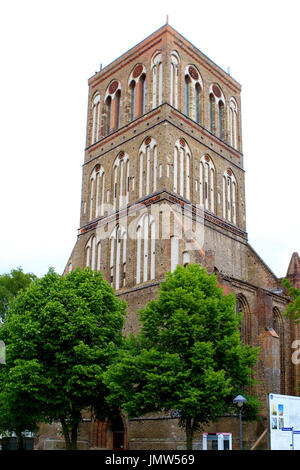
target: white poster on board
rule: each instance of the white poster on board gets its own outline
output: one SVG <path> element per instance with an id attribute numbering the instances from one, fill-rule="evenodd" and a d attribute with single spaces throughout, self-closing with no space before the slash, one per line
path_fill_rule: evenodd
<path id="1" fill-rule="evenodd" d="M 300 450 L 300 397 L 275 394 L 269 394 L 269 411 L 270 433 L 270 450 Z"/>

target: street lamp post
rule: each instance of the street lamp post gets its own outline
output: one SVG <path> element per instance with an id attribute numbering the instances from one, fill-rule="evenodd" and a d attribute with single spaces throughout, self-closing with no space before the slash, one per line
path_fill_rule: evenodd
<path id="1" fill-rule="evenodd" d="M 240 450 L 242 450 L 242 410 L 243 406 L 247 401 L 248 400 L 241 395 L 239 395 L 234 398 L 233 403 L 238 406 L 239 412 L 239 432 L 240 438 L 239 436 L 240 444 Z"/>

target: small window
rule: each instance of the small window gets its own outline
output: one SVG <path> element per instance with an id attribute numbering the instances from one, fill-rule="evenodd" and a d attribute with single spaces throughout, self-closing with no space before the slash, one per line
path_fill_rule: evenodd
<path id="1" fill-rule="evenodd" d="M 108 134 L 110 133 L 111 109 L 111 97 L 109 96 L 106 101 L 106 134 Z"/>
<path id="2" fill-rule="evenodd" d="M 190 265 L 190 256 L 189 252 L 184 252 L 183 255 L 183 266 L 186 267 L 189 263 Z"/>

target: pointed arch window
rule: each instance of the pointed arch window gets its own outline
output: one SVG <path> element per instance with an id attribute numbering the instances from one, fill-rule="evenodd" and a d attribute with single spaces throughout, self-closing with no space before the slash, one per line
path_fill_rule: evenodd
<path id="1" fill-rule="evenodd" d="M 119 129 L 120 127 L 120 113 L 121 95 L 121 91 L 119 88 L 116 93 L 115 100 L 116 100 L 115 111 L 115 123 L 116 129 Z"/>
<path id="2" fill-rule="evenodd" d="M 218 84 L 213 84 L 210 86 L 209 95 L 210 117 L 210 132 L 218 136 L 222 140 L 226 139 L 225 138 L 226 123 L 225 118 L 225 99 L 222 91 Z"/>
<path id="3" fill-rule="evenodd" d="M 238 119 L 237 118 L 237 105 L 236 101 L 232 98 L 230 99 L 229 112 L 229 135 L 230 145 L 236 149 L 238 148 L 237 143 L 237 131 L 238 127 L 237 123 Z"/>
<path id="4" fill-rule="evenodd" d="M 90 256 L 91 248 L 89 243 L 86 247 L 85 252 L 86 253 L 85 256 L 85 265 L 86 267 L 90 267 Z"/>
<path id="5" fill-rule="evenodd" d="M 111 98 L 112 97 L 108 96 L 105 102 L 106 108 L 106 123 L 105 121 L 106 127 L 106 134 L 108 135 L 110 132 L 111 114 Z"/>
<path id="6" fill-rule="evenodd" d="M 278 336 L 279 342 L 279 348 L 280 380 L 280 388 L 279 393 L 284 394 L 285 392 L 285 350 L 284 331 L 284 327 L 282 315 L 280 311 L 277 307 L 273 307 L 273 329 Z"/>
<path id="7" fill-rule="evenodd" d="M 127 247 L 127 234 L 125 228 L 121 225 L 117 225 L 112 232 L 110 236 L 110 282 L 113 287 L 118 290 L 126 285 L 126 259 L 127 255 L 126 251 Z"/>
<path id="8" fill-rule="evenodd" d="M 121 151 L 117 157 L 114 164 L 113 171 L 113 201 L 114 209 L 118 210 L 127 205 L 129 201 L 129 196 L 130 188 L 129 184 L 130 178 L 130 163 L 128 154 Z"/>
<path id="9" fill-rule="evenodd" d="M 219 114 L 218 118 L 219 122 L 219 138 L 222 140 L 224 140 L 224 117 L 225 119 L 224 112 L 224 104 L 222 100 L 220 100 L 218 104 Z"/>
<path id="10" fill-rule="evenodd" d="M 184 251 L 186 252 L 183 252 L 183 266 L 186 267 L 189 263 L 190 265 L 190 253 L 188 251 Z"/>
<path id="11" fill-rule="evenodd" d="M 211 212 L 215 213 L 215 168 L 213 163 L 211 159 L 207 154 L 201 158 L 200 164 L 199 185 L 200 188 L 199 193 L 199 200 L 200 206 Z"/>
<path id="12" fill-rule="evenodd" d="M 190 183 L 191 161 L 191 153 L 189 147 L 184 139 L 180 139 L 175 143 L 174 152 L 173 177 L 173 191 L 190 200 Z"/>
<path id="13" fill-rule="evenodd" d="M 131 121 L 135 119 L 135 85 L 136 85 L 135 81 L 132 81 L 130 84 L 130 119 Z"/>
<path id="14" fill-rule="evenodd" d="M 236 298 L 236 304 L 235 308 L 236 314 L 241 314 L 242 316 L 240 328 L 240 332 L 241 338 L 244 344 L 246 344 L 250 345 L 251 343 L 251 318 L 249 305 L 246 298 L 243 294 L 239 293 Z"/>
<path id="15" fill-rule="evenodd" d="M 98 163 L 93 170 L 90 177 L 90 186 L 89 184 L 90 191 L 90 195 L 89 220 L 93 220 L 93 219 L 103 215 L 104 214 L 105 192 L 105 175 L 103 167 Z"/>
<path id="16" fill-rule="evenodd" d="M 141 64 L 137 64 L 134 68 L 129 78 L 128 84 L 130 93 L 130 119 L 133 120 L 137 118 L 145 113 L 146 103 L 146 71 L 145 67 Z"/>
<path id="17" fill-rule="evenodd" d="M 162 103 L 163 78 L 162 53 L 156 53 L 153 57 L 151 62 L 152 74 L 152 84 L 153 88 L 152 95 L 152 108 L 154 108 L 161 105 Z"/>
<path id="18" fill-rule="evenodd" d="M 171 272 L 174 272 L 176 268 L 179 263 L 179 240 L 178 236 L 172 236 L 170 240 L 171 246 L 171 264 L 170 268 Z"/>
<path id="19" fill-rule="evenodd" d="M 151 137 L 147 137 L 144 141 L 139 150 L 139 196 L 140 198 L 151 193 L 156 191 L 157 187 L 158 158 L 158 154 L 156 140 Z"/>
<path id="20" fill-rule="evenodd" d="M 209 97 L 210 111 L 210 132 L 214 134 L 215 132 L 215 99 L 213 94 L 211 93 Z"/>
<path id="21" fill-rule="evenodd" d="M 142 115 L 145 114 L 146 95 L 146 75 L 144 74 L 143 73 L 140 80 L 141 86 L 140 85 L 141 91 L 140 89 L 141 101 L 140 108 L 138 114 L 138 115 Z"/>
<path id="22" fill-rule="evenodd" d="M 100 240 L 98 243 L 95 235 L 92 235 L 89 239 L 86 245 L 85 250 L 85 266 L 90 268 L 92 270 L 100 270 L 101 264 L 101 248 L 99 251 L 100 244 Z"/>
<path id="23" fill-rule="evenodd" d="M 106 105 L 105 114 L 105 120 L 106 134 L 116 131 L 120 126 L 120 117 L 121 95 L 121 86 L 119 81 L 113 80 L 108 87 L 106 91 L 105 98 L 105 107 Z"/>
<path id="24" fill-rule="evenodd" d="M 202 92 L 203 86 L 201 77 L 199 72 L 197 68 L 193 65 L 186 66 L 185 75 L 185 113 L 186 115 L 200 124 L 201 122 L 201 108 Z"/>
<path id="25" fill-rule="evenodd" d="M 229 169 L 224 172 L 223 179 L 223 218 L 234 224 L 237 224 L 237 184 L 236 179 L 231 169 Z"/>
<path id="26" fill-rule="evenodd" d="M 142 216 L 137 225 L 136 233 L 137 245 L 137 254 L 136 277 L 136 282 L 137 284 L 151 280 L 155 279 L 155 240 L 156 236 L 155 229 L 155 222 L 153 216 L 146 214 Z"/>
<path id="27" fill-rule="evenodd" d="M 199 83 L 196 83 L 195 90 L 195 121 L 200 124 L 201 120 L 201 88 Z"/>
<path id="28" fill-rule="evenodd" d="M 171 77 L 170 98 L 170 103 L 172 107 L 178 108 L 178 88 L 179 66 L 179 55 L 174 50 L 171 54 Z"/>
<path id="29" fill-rule="evenodd" d="M 100 136 L 100 121 L 101 117 L 100 108 L 100 95 L 97 91 L 93 99 L 92 112 L 92 135 L 91 144 L 93 144 L 99 140 Z"/>
<path id="30" fill-rule="evenodd" d="M 185 77 L 185 113 L 189 118 L 191 115 L 191 105 L 190 101 L 191 91 L 191 81 L 189 76 L 187 74 Z"/>

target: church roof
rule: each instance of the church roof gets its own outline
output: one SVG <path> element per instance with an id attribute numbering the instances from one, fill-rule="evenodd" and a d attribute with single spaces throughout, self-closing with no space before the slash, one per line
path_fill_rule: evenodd
<path id="1" fill-rule="evenodd" d="M 293 276 L 296 274 L 300 274 L 300 260 L 299 256 L 297 252 L 294 252 L 291 258 L 288 268 L 287 272 L 287 276 Z"/>

